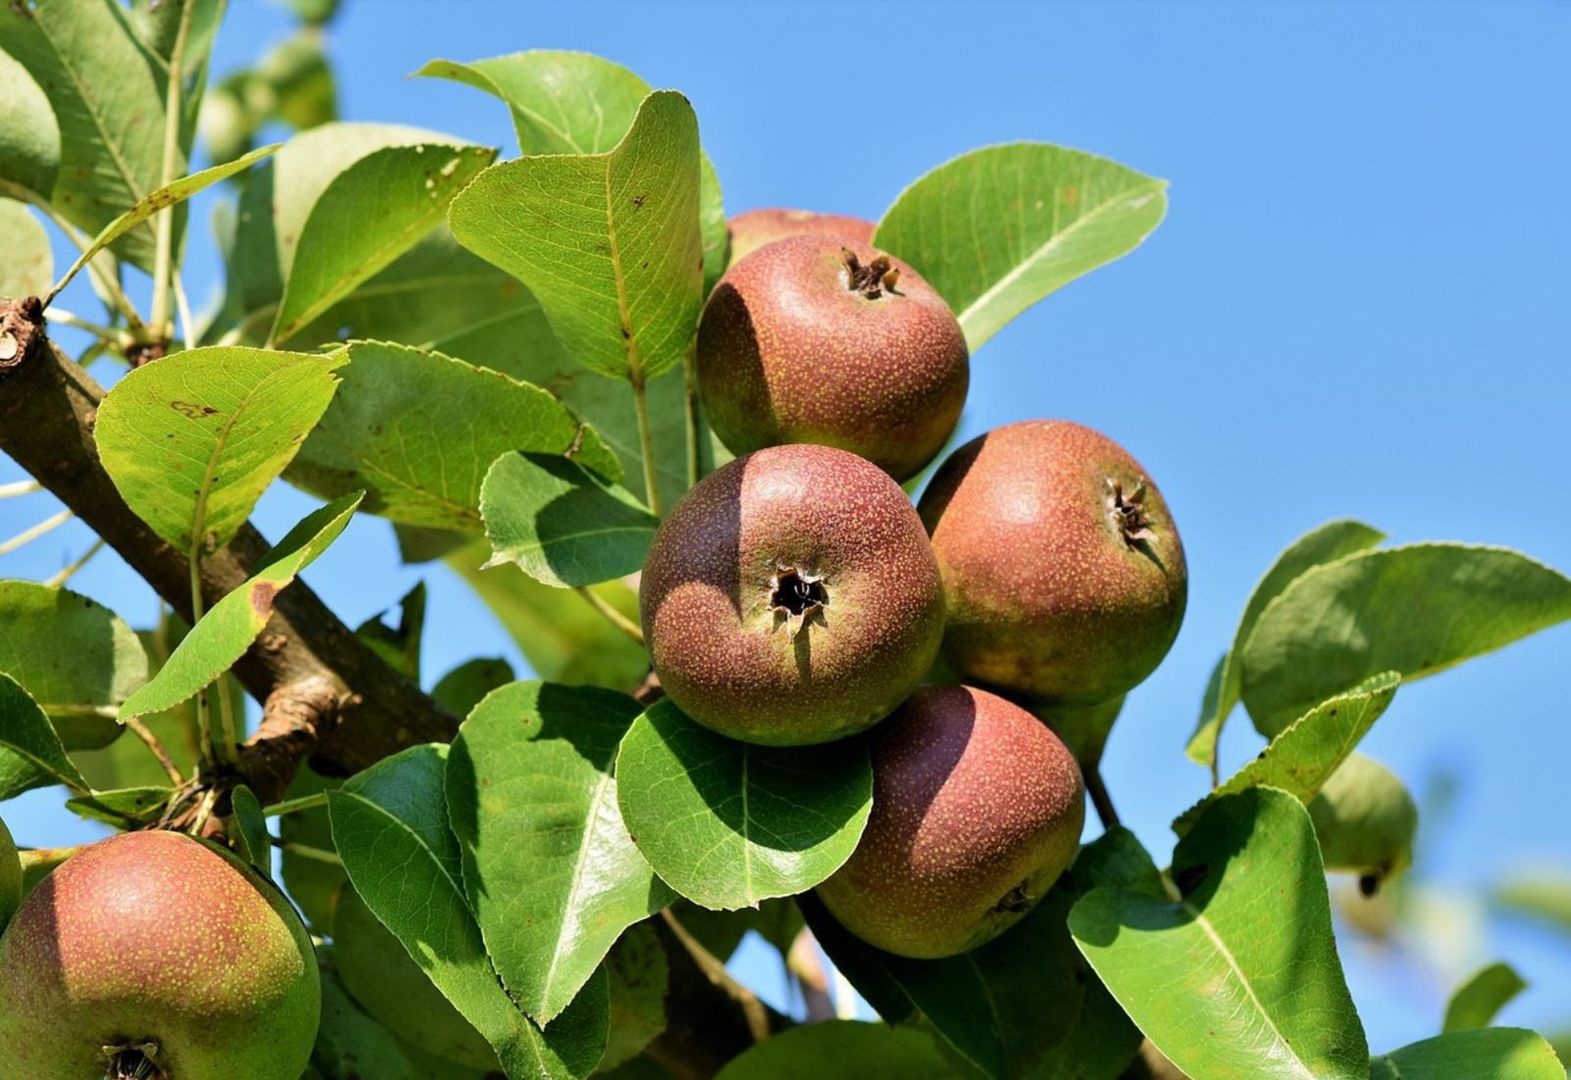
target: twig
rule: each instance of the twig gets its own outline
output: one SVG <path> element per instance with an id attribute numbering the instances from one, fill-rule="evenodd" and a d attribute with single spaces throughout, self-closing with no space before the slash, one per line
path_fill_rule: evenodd
<path id="1" fill-rule="evenodd" d="M 82 318 L 69 311 L 52 305 L 45 313 L 52 323 L 63 323 L 92 334 L 100 340 L 119 350 L 123 351 L 136 344 L 135 337 L 125 329 L 98 324 Z"/>
<path id="2" fill-rule="evenodd" d="M 97 538 L 80 557 L 49 578 L 44 584 L 51 588 L 60 588 L 65 584 L 105 547 L 105 541 L 101 538 Z"/>
<path id="3" fill-rule="evenodd" d="M 134 718 L 126 721 L 126 725 L 146 746 L 157 760 L 173 784 L 177 787 L 185 783 L 185 779 L 174 762 L 171 756 L 156 735 L 142 720 Z"/>
<path id="4" fill-rule="evenodd" d="M 733 978 L 727 970 L 724 963 L 707 950 L 680 922 L 668 907 L 661 911 L 662 919 L 712 983 L 723 988 L 741 1007 L 746 1017 L 749 1030 L 755 1043 L 770 1035 L 770 1022 L 767 1010 L 753 992 Z"/>
<path id="5" fill-rule="evenodd" d="M 206 790 L 189 830 L 192 835 L 202 835 L 210 818 L 219 793 L 219 788 L 215 785 Z"/>
<path id="6" fill-rule="evenodd" d="M 265 817 L 279 816 L 321 808 L 327 805 L 327 795 L 324 791 L 314 794 L 287 800 L 268 806 L 262 810 Z"/>
<path id="7" fill-rule="evenodd" d="M 184 54 L 196 3 L 186 0 L 182 5 L 181 15 L 169 57 L 163 154 L 160 187 L 166 187 L 176 179 L 180 161 L 180 142 L 184 80 Z M 172 206 L 160 212 L 156 219 L 156 240 L 153 276 L 153 290 L 149 321 L 154 333 L 166 340 L 171 336 L 170 315 L 170 289 L 172 282 L 174 212 Z"/>
<path id="8" fill-rule="evenodd" d="M 648 408 L 645 382 L 641 376 L 632 380 L 646 492 L 646 505 L 656 517 L 663 517 L 661 498 L 659 491 L 651 425 Z"/>
<path id="9" fill-rule="evenodd" d="M 24 480 L 0 485 L 0 499 L 23 496 L 29 494 L 35 493 L 42 490 L 42 485 L 34 480 Z"/>
<path id="10" fill-rule="evenodd" d="M 827 974 L 817 951 L 816 942 L 811 930 L 804 928 L 793 941 L 786 957 L 787 968 L 800 987 L 808 1021 L 816 1023 L 836 1018 L 836 1008 L 829 992 Z"/>
<path id="11" fill-rule="evenodd" d="M 699 419 L 700 398 L 696 378 L 696 361 L 694 352 L 691 348 L 684 358 L 683 367 L 685 408 L 686 470 L 687 488 L 693 488 L 701 478 L 701 463 L 702 455 L 700 441 L 702 428 Z"/>
<path id="12" fill-rule="evenodd" d="M 290 841 L 285 841 L 275 837 L 270 837 L 271 844 L 286 853 L 293 854 L 300 857 L 331 865 L 342 866 L 342 859 L 337 853 L 314 847 Z"/>
<path id="13" fill-rule="evenodd" d="M 238 763 L 238 747 L 241 740 L 234 714 L 228 676 L 221 676 L 213 687 L 217 695 L 221 742 L 218 746 L 218 757 L 226 764 L 232 766 Z"/>
<path id="14" fill-rule="evenodd" d="M 645 640 L 640 627 L 587 587 L 578 587 L 574 590 L 597 612 L 618 630 L 632 639 L 642 646 Z"/>
<path id="15" fill-rule="evenodd" d="M 1104 829 L 1109 830 L 1119 827 L 1121 823 L 1100 773 L 1099 764 L 1092 763 L 1083 767 L 1083 774 L 1087 790 Z"/>
<path id="16" fill-rule="evenodd" d="M 172 271 L 173 279 L 173 287 L 176 309 L 179 315 L 181 330 L 181 339 L 186 350 L 196 347 L 196 341 L 193 330 L 194 322 L 187 297 L 179 271 Z"/>
<path id="17" fill-rule="evenodd" d="M 27 529 L 8 540 L 0 543 L 0 556 L 8 554 L 64 524 L 74 516 L 74 511 L 66 509 Z"/>

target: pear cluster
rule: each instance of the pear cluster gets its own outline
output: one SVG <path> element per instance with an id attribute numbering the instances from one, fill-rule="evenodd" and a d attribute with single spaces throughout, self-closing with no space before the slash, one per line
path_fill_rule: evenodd
<path id="1" fill-rule="evenodd" d="M 1070 862 L 1084 823 L 1085 787 L 1075 756 L 1048 723 L 1064 710 L 1109 709 L 1156 668 L 1176 637 L 1186 601 L 1187 575 L 1181 542 L 1166 503 L 1147 472 L 1118 443 L 1086 427 L 1062 420 L 1027 420 L 984 434 L 948 455 L 915 508 L 902 487 L 937 459 L 958 426 L 969 381 L 969 350 L 955 314 L 915 268 L 875 247 L 872 223 L 834 215 L 762 209 L 732 219 L 733 261 L 703 308 L 695 364 L 706 417 L 735 458 L 695 486 L 663 522 L 650 549 L 641 584 L 642 629 L 663 691 L 695 721 L 727 737 L 769 746 L 802 746 L 859 736 L 870 739 L 875 796 L 869 824 L 850 861 L 818 889 L 825 906 L 856 936 L 890 953 L 928 959 L 962 953 L 997 937 L 1032 909 Z"/>

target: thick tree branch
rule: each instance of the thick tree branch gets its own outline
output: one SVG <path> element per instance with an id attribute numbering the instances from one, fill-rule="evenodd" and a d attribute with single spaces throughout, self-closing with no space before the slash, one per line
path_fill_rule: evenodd
<path id="1" fill-rule="evenodd" d="M 264 803 L 280 799 L 304 756 L 315 752 L 346 771 L 357 770 L 412 744 L 451 739 L 457 722 L 365 646 L 304 583 L 297 582 L 277 596 L 272 616 L 257 643 L 235 668 L 235 676 L 264 707 L 262 724 L 241 752 L 240 773 Z M 8 454 L 86 522 L 136 570 L 173 609 L 190 619 L 190 595 L 186 556 L 156 535 L 127 507 L 99 462 L 92 432 L 103 388 L 47 340 L 37 306 L 22 302 L 0 305 L 0 327 L 27 349 L 10 358 L 0 379 L 0 450 Z M 228 547 L 203 560 L 202 591 L 209 606 L 243 583 L 270 546 L 258 531 L 246 524 Z"/>

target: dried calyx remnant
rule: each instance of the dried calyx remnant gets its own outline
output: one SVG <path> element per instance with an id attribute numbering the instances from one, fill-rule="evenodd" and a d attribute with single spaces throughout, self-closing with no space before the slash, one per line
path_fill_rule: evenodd
<path id="1" fill-rule="evenodd" d="M 1105 479 L 1108 509 L 1128 545 L 1132 547 L 1138 542 L 1152 540 L 1156 538 L 1144 513 L 1143 504 L 1147 488 L 1143 476 L 1137 482 L 1133 491 L 1126 495 L 1121 484 L 1111 478 Z"/>
<path id="2" fill-rule="evenodd" d="M 104 1080 L 166 1080 L 166 1075 L 155 1063 L 159 1047 L 155 1041 L 130 1045 L 104 1047 L 109 1063 Z"/>
<path id="3" fill-rule="evenodd" d="M 847 287 L 868 299 L 879 299 L 886 291 L 893 294 L 900 275 L 899 269 L 893 266 L 888 256 L 880 255 L 864 266 L 856 254 L 848 248 L 841 248 L 847 273 Z"/>
<path id="4" fill-rule="evenodd" d="M 1033 906 L 1027 881 L 1022 881 L 1002 897 L 995 906 L 994 910 L 999 913 L 1018 914 L 1029 910 Z"/>
<path id="5" fill-rule="evenodd" d="M 793 636 L 813 613 L 827 605 L 829 601 L 828 593 L 822 578 L 791 567 L 781 566 L 771 579 L 769 598 L 772 610 L 783 616 L 791 627 Z"/>

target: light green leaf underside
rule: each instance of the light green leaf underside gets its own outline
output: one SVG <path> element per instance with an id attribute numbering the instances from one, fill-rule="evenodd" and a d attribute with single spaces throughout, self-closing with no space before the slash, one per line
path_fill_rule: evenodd
<path id="1" fill-rule="evenodd" d="M 162 669 L 144 686 L 126 700 L 119 711 L 122 721 L 169 709 L 200 692 L 242 657 L 271 617 L 275 597 L 339 537 L 358 507 L 362 496 L 356 492 L 320 508 L 301 520 L 263 559 L 252 577 L 213 606 L 176 648 Z"/>
<path id="2" fill-rule="evenodd" d="M 635 723 L 623 741 L 617 764 L 618 796 L 624 819 L 638 846 L 660 877 L 684 896 L 707 908 L 727 910 L 751 906 L 765 899 L 801 893 L 827 878 L 848 859 L 865 827 L 871 807 L 871 771 L 866 746 L 858 739 L 801 749 L 764 748 L 726 739 L 697 725 L 668 700 L 653 705 Z"/>
<path id="3" fill-rule="evenodd" d="M 430 744 L 407 750 L 354 777 L 328 796 L 333 840 L 355 889 L 437 987 L 495 1049 L 510 1079 L 543 1077 L 559 1080 L 584 1076 L 594 1068 L 605 1048 L 609 1020 L 605 979 L 592 980 L 577 1002 L 543 1034 L 508 996 L 488 958 L 481 933 L 464 900 L 457 843 L 448 826 L 444 784 L 447 748 Z"/>
<path id="4" fill-rule="evenodd" d="M 271 336 L 274 344 L 288 341 L 320 315 L 413 246 L 443 220 L 450 199 L 495 158 L 494 149 L 434 144 L 383 147 L 364 156 L 335 176 L 313 206 L 298 243 Z"/>
<path id="5" fill-rule="evenodd" d="M 905 189 L 885 214 L 874 237 L 874 245 L 911 263 L 941 294 L 958 317 L 973 352 L 1015 316 L 1070 281 L 1133 250 L 1160 223 L 1166 211 L 1166 183 L 1094 155 L 1042 143 L 1015 143 L 974 150 L 937 167 Z"/>
<path id="6" fill-rule="evenodd" d="M 100 406 L 95 434 L 101 460 L 128 506 L 162 537 L 183 552 L 227 544 L 248 517 L 266 487 L 283 471 L 332 400 L 343 355 L 323 357 L 224 345 L 179 352 L 130 372 L 111 390 Z"/>
<path id="7" fill-rule="evenodd" d="M 1458 1080 L 1477 1077 L 1492 1080 L 1564 1080 L 1566 1071 L 1548 1042 L 1534 1032 L 1513 1028 L 1489 1028 L 1440 1035 L 1373 1058 L 1370 1063 L 1369 1080 Z"/>
<path id="8" fill-rule="evenodd" d="M 59 127 L 47 96 L 27 68 L 0 49 L 0 191 L 9 185 L 15 188 L 14 195 L 25 195 L 39 202 L 47 203 L 55 186 L 61 155 Z"/>
<path id="9" fill-rule="evenodd" d="M 574 359 L 605 374 L 639 383 L 679 366 L 691 345 L 702 297 L 701 239 L 698 227 L 699 150 L 696 118 L 685 97 L 662 90 L 648 96 L 623 140 L 603 155 L 539 155 L 497 165 L 485 171 L 453 201 L 448 214 L 453 233 L 466 247 L 517 277 L 535 294 L 558 339 Z"/>
<path id="10" fill-rule="evenodd" d="M 630 696 L 606 689 L 521 681 L 489 694 L 466 720 L 452 745 L 447 774 L 449 817 L 461 845 L 467 893 L 493 961 L 512 997 L 539 1023 L 548 1024 L 575 998 L 625 928 L 660 910 L 673 898 L 632 842 L 617 803 L 617 782 L 612 772 L 619 743 L 641 708 Z"/>
<path id="11" fill-rule="evenodd" d="M 510 560 L 536 580 L 557 587 L 587 586 L 633 574 L 642 567 L 659 520 L 622 486 L 611 484 L 561 456 L 509 453 L 499 457 L 490 469 L 481 492 L 480 507 L 492 553 L 491 565 Z"/>
<path id="12" fill-rule="evenodd" d="M 1354 691 L 1325 700 L 1288 726 L 1257 756 L 1204 799 L 1174 821 L 1174 829 L 1181 835 L 1189 830 L 1209 806 L 1219 798 L 1253 787 L 1267 786 L 1288 792 L 1307 805 L 1387 708 L 1402 679 L 1393 671 L 1372 677 Z"/>
<path id="13" fill-rule="evenodd" d="M 304 445 L 288 475 L 292 481 L 322 496 L 334 496 L 355 488 L 367 491 L 366 510 L 402 523 L 477 534 L 484 532 L 478 505 L 484 476 L 497 457 L 513 449 L 572 456 L 587 468 L 616 479 L 620 468 L 616 458 L 594 430 L 586 427 L 546 390 L 441 354 L 383 342 L 352 342 L 347 349 L 349 360 L 338 395 Z"/>
<path id="14" fill-rule="evenodd" d="M 1264 607 L 1294 580 L 1310 568 L 1374 546 L 1384 540 L 1384 534 L 1370 526 L 1353 520 L 1339 520 L 1327 523 L 1303 535 L 1280 554 L 1252 591 L 1231 645 L 1220 661 L 1208 688 L 1196 728 L 1186 748 L 1189 757 L 1201 765 L 1214 764 L 1222 727 L 1239 700 L 1241 681 L 1240 653 Z"/>
<path id="15" fill-rule="evenodd" d="M 1242 652 L 1242 697 L 1258 730 L 1269 738 L 1314 704 L 1380 671 L 1397 670 L 1407 682 L 1498 648 L 1571 617 L 1571 579 L 1519 553 L 1505 549 L 1446 543 L 1428 543 L 1359 553 L 1305 571 L 1265 607 Z"/>
<path id="16" fill-rule="evenodd" d="M 1486 966 L 1474 974 L 1454 992 L 1447 1006 L 1442 1031 L 1446 1033 L 1487 1027 L 1501 1009 L 1527 987 L 1526 981 L 1508 963 L 1496 962 Z"/>
<path id="17" fill-rule="evenodd" d="M 1265 1077 L 1311 1080 L 1364 1080 L 1368 1071 L 1368 1049 L 1337 958 L 1323 871 L 1309 815 L 1295 797 L 1269 788 L 1252 788 L 1215 802 L 1178 844 L 1171 878 L 1190 889 L 1180 901 L 1121 889 L 1095 888 L 1075 905 L 1068 924 L 1080 948 L 1125 1010 L 1157 1047 L 1183 1071 L 1215 1080 L 1254 1080 Z"/>
<path id="18" fill-rule="evenodd" d="M 0 674 L 0 802 L 36 787 L 60 783 L 78 792 L 86 791 L 87 784 L 70 760 L 44 713 L 17 681 L 8 675 Z"/>
<path id="19" fill-rule="evenodd" d="M 6 239 L 6 254 L 4 260 L 0 260 L 0 297 L 15 298 L 47 295 L 53 281 L 53 257 L 49 237 L 42 224 L 22 202 L 0 197 L 0 235 Z M 0 126 L 4 122 L 0 115 Z"/>

